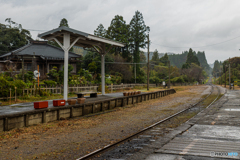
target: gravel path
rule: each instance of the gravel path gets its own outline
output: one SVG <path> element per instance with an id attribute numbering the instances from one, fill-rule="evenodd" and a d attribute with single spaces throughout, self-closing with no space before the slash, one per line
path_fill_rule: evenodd
<path id="1" fill-rule="evenodd" d="M 161 98 L 121 108 L 117 108 L 115 111 L 90 117 L 85 117 L 49 123 L 0 133 L 0 159 L 76 159 L 99 148 L 123 138 L 132 134 L 143 128 L 185 108 L 190 104 L 197 102 L 201 98 L 209 93 L 212 87 L 203 85 L 205 86 L 182 86 L 176 88 L 177 93 Z"/>

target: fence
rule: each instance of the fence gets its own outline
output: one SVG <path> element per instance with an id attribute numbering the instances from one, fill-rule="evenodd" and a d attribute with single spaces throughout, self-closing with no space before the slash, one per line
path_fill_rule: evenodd
<path id="1" fill-rule="evenodd" d="M 10 91 L 10 93 L 9 97 L 1 97 L 0 100 L 2 99 L 6 99 L 11 101 L 11 99 L 15 99 L 16 102 L 17 97 L 22 97 L 25 95 L 36 95 L 39 91 L 39 90 L 48 92 L 52 94 L 62 94 L 63 92 L 63 86 L 59 85 L 55 86 L 39 85 L 41 86 L 38 88 L 37 87 L 33 85 L 34 86 L 29 86 L 28 88 L 24 88 L 22 91 L 22 94 L 16 94 L 16 88 L 15 91 Z M 68 92 L 71 93 L 87 92 L 91 92 L 92 91 L 97 92 L 98 88 L 101 85 L 95 84 L 97 85 L 69 85 L 68 88 Z M 138 87 L 144 87 L 148 85 L 146 84 L 121 84 L 119 85 L 106 85 L 110 91 L 116 90 L 120 90 L 131 89 L 137 86 Z M 156 84 L 150 84 L 150 86 L 151 88 L 156 87 Z"/>

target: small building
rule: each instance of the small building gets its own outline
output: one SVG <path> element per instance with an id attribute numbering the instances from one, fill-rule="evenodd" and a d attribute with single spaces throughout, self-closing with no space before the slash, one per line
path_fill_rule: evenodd
<path id="1" fill-rule="evenodd" d="M 39 70 L 42 78 L 44 78 L 49 71 L 55 66 L 60 70 L 62 70 L 64 63 L 64 51 L 60 48 L 51 45 L 46 42 L 48 41 L 31 41 L 30 43 L 18 49 L 5 54 L 0 56 L 0 71 L 6 71 L 7 66 L 6 68 L 5 66 L 7 61 L 12 61 L 11 65 L 14 66 L 15 72 L 17 71 L 19 73 L 22 68 L 23 65 L 24 67 L 24 71 L 32 71 L 37 70 L 37 65 L 39 65 Z M 76 64 L 79 60 L 77 59 L 81 57 L 82 56 L 69 51 L 69 64 L 73 65 L 73 69 L 72 73 L 76 75 Z"/>

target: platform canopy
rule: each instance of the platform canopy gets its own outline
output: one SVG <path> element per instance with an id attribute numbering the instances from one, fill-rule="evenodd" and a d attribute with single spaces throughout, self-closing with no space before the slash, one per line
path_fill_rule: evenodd
<path id="1" fill-rule="evenodd" d="M 92 48 L 96 51 L 101 55 L 101 75 L 102 93 L 104 96 L 105 92 L 105 54 L 109 52 L 112 47 L 122 47 L 126 46 L 122 43 L 112 40 L 100 37 L 83 32 L 67 27 L 63 26 L 62 26 L 61 27 L 54 29 L 38 35 L 38 37 L 39 37 L 46 40 L 55 40 L 60 46 L 64 51 L 64 99 L 67 100 L 68 96 L 68 53 L 70 49 L 74 46 L 79 46 L 85 48 Z M 106 50 L 106 44 L 108 44 L 112 46 Z"/>

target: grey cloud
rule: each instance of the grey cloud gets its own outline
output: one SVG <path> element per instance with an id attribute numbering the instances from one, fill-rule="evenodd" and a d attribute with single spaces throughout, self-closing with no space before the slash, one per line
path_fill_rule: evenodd
<path id="1" fill-rule="evenodd" d="M 86 32 L 92 33 L 101 22 L 106 29 L 109 26 L 112 19 L 117 14 L 123 16 L 128 24 L 137 9 L 143 13 L 145 24 L 151 27 L 150 38 L 153 43 L 150 48 L 152 51 L 156 49 L 160 52 L 172 52 L 179 53 L 192 47 L 208 45 L 224 41 L 235 37 L 240 36 L 240 20 L 239 11 L 240 1 L 236 0 L 229 1 L 225 0 L 212 1 L 206 0 L 185 0 L 181 1 L 177 0 L 130 0 L 70 0 L 43 0 L 39 1 L 27 0 L 0 0 L 0 23 L 5 23 L 4 20 L 9 17 L 14 21 L 21 24 L 25 28 L 39 30 L 49 30 L 58 27 L 60 20 L 65 17 L 68 20 L 70 27 Z M 205 51 L 209 63 L 213 63 L 217 59 L 222 60 L 239 55 L 240 42 L 240 38 L 222 44 L 209 47 L 193 48 L 196 51 Z M 33 38 L 36 38 L 37 34 L 44 31 L 31 31 Z M 172 48 L 160 46 L 155 44 L 170 46 L 178 46 L 186 48 Z"/>

